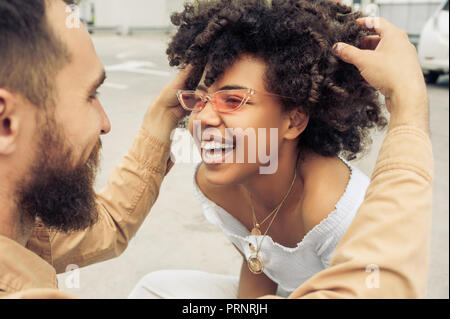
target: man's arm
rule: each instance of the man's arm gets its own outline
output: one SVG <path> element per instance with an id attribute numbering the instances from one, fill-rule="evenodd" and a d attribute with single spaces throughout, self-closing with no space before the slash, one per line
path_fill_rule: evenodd
<path id="1" fill-rule="evenodd" d="M 349 46 L 344 46 L 338 54 L 344 61 L 355 64 L 369 83 L 380 90 L 385 95 L 391 116 L 388 134 L 383 143 L 365 198 L 353 222 L 339 244 L 334 254 L 329 268 L 317 274 L 291 294 L 292 298 L 424 298 L 426 293 L 431 225 L 433 159 L 431 143 L 429 136 L 429 114 L 426 88 L 417 58 L 416 50 L 409 41 L 406 34 L 383 19 L 369 19 L 360 20 L 378 33 L 380 37 L 371 40 L 376 51 L 362 50 Z"/>
<path id="2" fill-rule="evenodd" d="M 324 298 L 425 298 L 428 271 L 430 235 L 431 231 L 433 158 L 429 137 L 421 130 L 413 126 L 404 126 L 392 127 L 386 138 L 380 152 L 365 199 L 353 221 L 334 252 L 329 268 L 318 273 L 295 290 L 289 297 L 309 299 Z M 266 296 L 265 298 L 278 298 L 275 296 Z"/>
<path id="3" fill-rule="evenodd" d="M 48 231 L 43 225 L 37 225 L 26 247 L 35 252 L 55 267 L 57 273 L 65 272 L 67 266 L 73 264 L 81 267 L 113 258 L 120 255 L 126 248 L 130 240 L 136 233 L 158 197 L 160 187 L 164 177 L 168 170 L 168 162 L 170 154 L 170 134 L 184 114 L 176 98 L 176 89 L 182 89 L 190 68 L 180 73 L 160 94 L 147 113 L 142 126 L 121 165 L 115 168 L 110 177 L 106 188 L 97 195 L 98 222 L 87 230 L 68 234 Z"/>
<path id="4" fill-rule="evenodd" d="M 336 54 L 345 61 L 356 65 L 369 84 L 377 88 L 385 95 L 391 116 L 389 130 L 380 152 L 365 199 L 354 220 L 334 252 L 329 268 L 315 275 L 293 292 L 289 298 L 426 298 L 426 285 L 428 269 L 431 220 L 433 161 L 432 150 L 429 134 L 429 114 L 426 87 L 417 57 L 417 52 L 408 39 L 406 34 L 383 19 L 366 18 L 359 21 L 371 26 L 380 36 L 370 38 L 367 43 L 369 51 L 346 45 Z"/>
<path id="5" fill-rule="evenodd" d="M 430 140 L 424 132 L 412 126 L 399 126 L 390 130 L 383 144 L 365 199 L 352 223 L 335 251 L 329 268 L 317 274 L 292 293 L 290 298 L 425 298 L 428 269 L 431 224 L 432 178 L 433 159 Z"/>

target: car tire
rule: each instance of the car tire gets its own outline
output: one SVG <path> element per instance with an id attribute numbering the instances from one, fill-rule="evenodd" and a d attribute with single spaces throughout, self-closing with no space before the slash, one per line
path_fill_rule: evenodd
<path id="1" fill-rule="evenodd" d="M 425 76 L 426 83 L 433 84 L 435 84 L 437 81 L 440 75 L 440 73 L 435 71 L 429 71 Z"/>

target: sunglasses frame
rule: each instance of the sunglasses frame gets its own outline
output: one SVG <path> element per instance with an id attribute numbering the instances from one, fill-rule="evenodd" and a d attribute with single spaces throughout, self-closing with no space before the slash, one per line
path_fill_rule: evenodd
<path id="1" fill-rule="evenodd" d="M 182 94 L 187 93 L 195 94 L 197 92 L 194 90 L 177 90 L 177 97 L 181 105 L 185 110 L 194 112 L 198 112 L 202 111 L 208 102 L 211 102 L 215 110 L 221 113 L 229 113 L 234 112 L 240 109 L 244 105 L 248 102 L 248 101 L 256 92 L 255 90 L 248 88 L 250 89 L 234 89 L 222 90 L 215 92 L 212 94 L 206 94 L 202 100 L 204 106 L 198 110 L 191 109 L 186 106 L 182 98 Z M 219 93 L 228 92 L 230 91 L 245 91 L 245 95 L 241 102 L 239 106 L 230 111 L 219 110 L 216 105 L 214 101 L 214 96 Z"/>

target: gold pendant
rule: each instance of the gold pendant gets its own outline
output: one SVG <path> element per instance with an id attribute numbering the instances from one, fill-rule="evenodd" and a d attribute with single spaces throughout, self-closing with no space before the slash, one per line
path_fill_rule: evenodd
<path id="1" fill-rule="evenodd" d="M 262 260 L 257 254 L 253 254 L 249 257 L 248 262 L 248 267 L 250 271 L 254 274 L 260 274 L 262 273 L 264 269 L 264 265 Z"/>
<path id="2" fill-rule="evenodd" d="M 254 227 L 251 232 L 251 235 L 256 236 L 261 236 L 261 232 L 259 228 L 255 227 Z"/>

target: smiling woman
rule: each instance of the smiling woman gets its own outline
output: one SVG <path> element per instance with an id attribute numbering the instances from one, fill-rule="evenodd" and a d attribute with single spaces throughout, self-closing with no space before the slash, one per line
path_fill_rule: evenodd
<path id="1" fill-rule="evenodd" d="M 328 266 L 333 252 L 357 212 L 369 183 L 369 178 L 349 163 L 369 145 L 369 128 L 384 128 L 386 121 L 382 114 L 377 90 L 364 81 L 357 68 L 338 59 L 332 52 L 332 44 L 343 41 L 358 47 L 362 38 L 370 33 L 355 21 L 362 14 L 352 12 L 350 8 L 328 0 L 273 0 L 224 0 L 219 1 L 198 1 L 185 5 L 185 11 L 172 15 L 172 21 L 178 29 L 167 49 L 170 65 L 180 67 L 193 66 L 184 91 L 177 92 L 181 105 L 190 112 L 189 128 L 202 154 L 203 162 L 196 171 L 194 179 L 195 192 L 202 204 L 206 218 L 218 226 L 236 247 L 244 258 L 239 278 L 188 271 L 166 271 L 153 273 L 145 277 L 132 293 L 131 297 L 220 298 L 249 298 L 272 294 L 286 296 L 308 279 Z M 260 156 L 253 162 L 252 150 L 264 155 L 270 149 L 269 163 Z M 261 172 L 260 168 L 269 165 L 276 168 L 268 174 Z M 239 149 L 243 151 L 243 161 L 239 161 Z M 202 131 L 211 134 L 197 134 L 197 127 Z M 230 139 L 229 129 L 235 133 Z"/>

